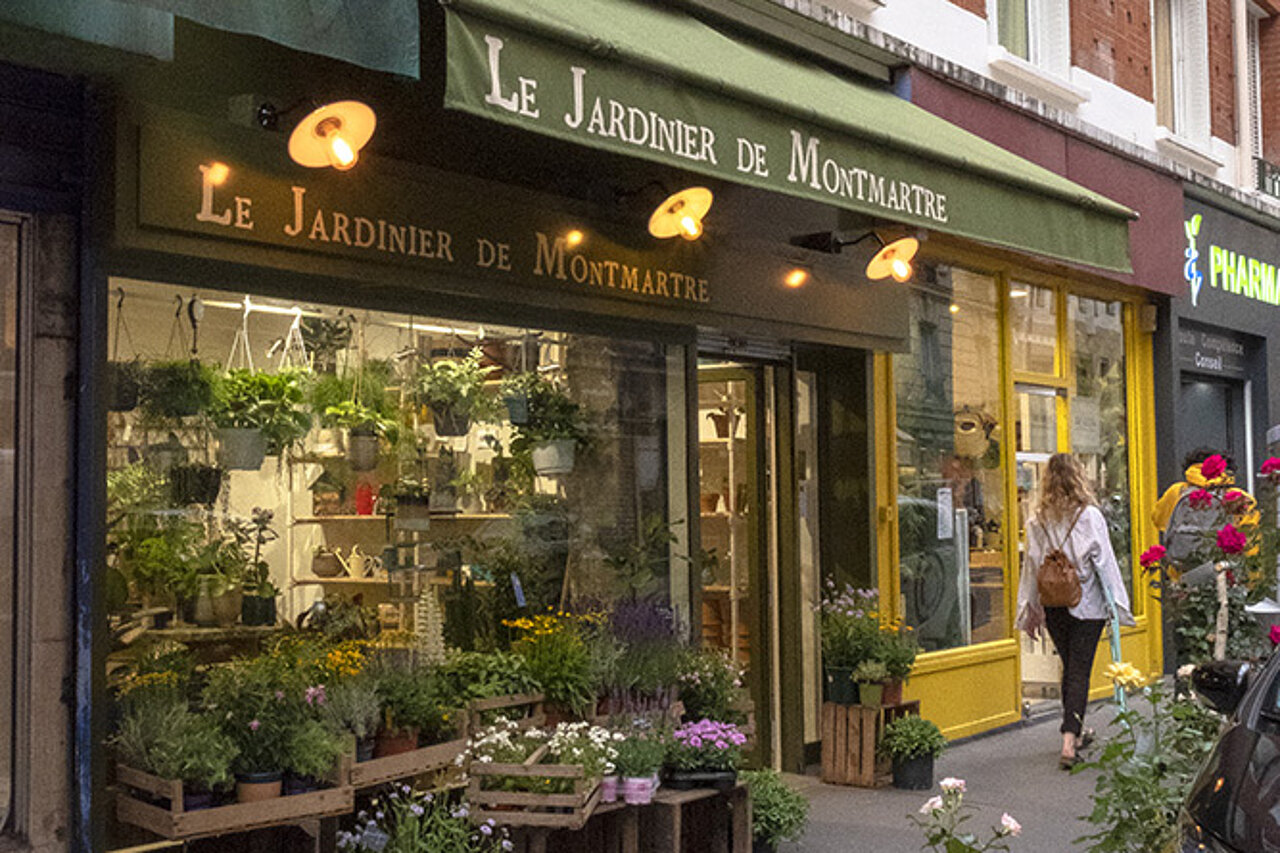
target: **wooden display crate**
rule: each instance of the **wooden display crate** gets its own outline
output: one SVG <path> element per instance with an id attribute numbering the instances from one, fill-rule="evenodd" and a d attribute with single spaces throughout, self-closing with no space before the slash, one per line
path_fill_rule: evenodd
<path id="1" fill-rule="evenodd" d="M 877 758 L 877 748 L 886 725 L 903 716 L 919 714 L 919 701 L 913 701 L 894 705 L 870 707 L 858 705 L 844 705 L 827 702 L 822 705 L 821 733 L 822 737 L 821 758 L 821 776 L 822 782 L 873 788 L 887 786 L 891 780 L 891 764 L 887 759 Z"/>
<path id="2" fill-rule="evenodd" d="M 182 782 L 177 780 L 162 779 L 122 765 L 117 765 L 116 779 L 121 785 L 169 800 L 168 808 L 143 801 L 124 789 L 117 793 L 117 817 L 121 822 L 140 827 L 167 839 L 191 839 L 222 835 L 275 826 L 294 824 L 311 819 L 349 814 L 354 810 L 354 789 L 348 785 L 250 803 L 239 803 L 192 811 L 184 811 Z"/>
<path id="3" fill-rule="evenodd" d="M 468 769 L 470 779 L 467 796 L 471 804 L 473 818 L 478 822 L 490 818 L 503 825 L 513 826 L 581 829 L 595 810 L 601 795 L 598 778 L 587 778 L 582 765 L 539 764 L 549 748 L 545 743 L 521 764 L 472 762 Z M 573 787 L 572 793 L 545 793 L 515 791 L 485 790 L 485 783 L 496 777 L 513 777 L 533 780 L 571 780 Z"/>
<path id="4" fill-rule="evenodd" d="M 546 723 L 546 717 L 543 706 L 544 698 L 543 694 L 513 694 L 472 701 L 468 707 L 468 719 L 469 731 L 473 733 L 485 727 L 483 719 L 492 712 L 503 712 L 503 715 L 517 723 L 522 728 L 540 727 Z"/>
<path id="5" fill-rule="evenodd" d="M 335 777 L 340 784 L 359 790 L 398 780 L 451 769 L 455 766 L 455 760 L 466 751 L 465 727 L 457 739 L 421 748 L 400 754 L 358 762 L 350 754 L 343 756 Z"/>

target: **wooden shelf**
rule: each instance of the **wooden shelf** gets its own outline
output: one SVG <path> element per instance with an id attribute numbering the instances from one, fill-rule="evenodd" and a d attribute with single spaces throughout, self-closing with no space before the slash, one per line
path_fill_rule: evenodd
<path id="1" fill-rule="evenodd" d="M 353 585 L 386 585 L 391 582 L 386 578 L 372 577 L 341 577 L 325 578 L 312 576 L 310 577 L 297 578 L 293 580 L 293 585 L 325 585 L 330 584 Z"/>
<path id="2" fill-rule="evenodd" d="M 372 521 L 385 522 L 387 517 L 380 514 L 371 515 L 338 515 L 304 516 L 296 517 L 292 522 L 297 525 L 308 524 L 335 523 L 368 522 Z M 433 522 L 473 522 L 507 520 L 512 519 L 512 514 L 502 513 L 432 513 L 429 518 Z"/>

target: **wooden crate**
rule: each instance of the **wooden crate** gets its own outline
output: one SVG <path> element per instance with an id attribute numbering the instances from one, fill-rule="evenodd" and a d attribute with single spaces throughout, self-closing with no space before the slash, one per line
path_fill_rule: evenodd
<path id="1" fill-rule="evenodd" d="M 395 755 L 359 762 L 351 755 L 344 756 L 337 770 L 336 779 L 339 784 L 359 790 L 398 780 L 451 769 L 455 766 L 456 759 L 465 752 L 467 744 L 466 736 L 457 739 Z"/>
<path id="2" fill-rule="evenodd" d="M 222 835 L 274 826 L 289 825 L 318 818 L 350 814 L 354 809 L 354 789 L 348 785 L 250 803 L 240 803 L 193 811 L 184 811 L 182 781 L 162 779 L 119 764 L 115 778 L 123 786 L 168 799 L 169 808 L 142 801 L 123 789 L 116 794 L 117 817 L 121 822 L 140 827 L 168 839 L 191 839 Z"/>
<path id="3" fill-rule="evenodd" d="M 595 810 L 601 795 L 598 778 L 587 778 L 581 765 L 539 764 L 549 748 L 545 743 L 521 764 L 472 762 L 468 768 L 470 779 L 467 797 L 471 804 L 472 816 L 477 822 L 490 818 L 506 826 L 581 829 Z M 573 793 L 549 793 L 485 790 L 484 784 L 493 777 L 516 777 L 534 780 L 570 780 L 573 785 Z"/>
<path id="4" fill-rule="evenodd" d="M 476 700 L 468 705 L 468 719 L 469 731 L 473 733 L 485 727 L 482 717 L 486 716 L 491 712 L 504 712 L 503 715 L 517 723 L 522 728 L 540 727 L 545 724 L 546 718 L 543 706 L 544 698 L 543 694 L 513 694 Z"/>
<path id="5" fill-rule="evenodd" d="M 919 714 L 919 701 L 912 701 L 895 705 L 871 707 L 825 703 L 822 707 L 821 732 L 822 737 L 821 758 L 821 776 L 822 782 L 873 788 L 887 786 L 891 780 L 889 760 L 876 757 L 877 747 L 885 726 L 890 722 L 903 716 Z"/>

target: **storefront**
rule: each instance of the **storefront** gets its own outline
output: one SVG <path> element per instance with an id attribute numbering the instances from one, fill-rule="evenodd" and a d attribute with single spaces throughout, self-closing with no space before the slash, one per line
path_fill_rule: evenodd
<path id="1" fill-rule="evenodd" d="M 175 56 L 161 68 L 98 57 L 88 63 L 113 96 L 104 121 L 92 259 L 83 278 L 82 399 L 94 425 L 78 485 L 81 541 L 90 543 L 78 617 L 88 653 L 79 663 L 84 817 L 107 814 L 107 720 L 134 631 L 184 644 L 205 662 L 258 642 L 276 621 L 294 624 L 324 598 L 357 612 L 414 655 L 500 643 L 505 621 L 549 607 L 650 596 L 669 602 L 695 639 L 729 651 L 748 670 L 762 761 L 798 769 L 817 742 L 822 672 L 813 606 L 823 579 L 893 590 L 931 650 L 995 644 L 1017 673 L 1011 609 L 1016 511 L 1041 455 L 1064 445 L 1090 455 L 1121 519 L 1133 495 L 1115 484 L 1147 464 L 1133 448 L 1146 364 L 1135 299 L 1107 295 L 1103 272 L 1127 273 L 1129 210 L 965 133 L 880 89 L 795 60 L 679 11 L 600 0 L 565 22 L 551 3 L 525 17 L 494 1 L 424 8 L 421 83 L 178 20 Z M 360 101 L 375 110 L 377 129 L 350 169 L 304 168 L 289 154 L 289 133 L 311 102 Z M 927 655 L 913 685 L 953 736 L 1003 722 L 939 680 Z M 228 609 L 211 567 L 223 543 L 253 536 L 252 611 Z M 656 237 L 649 217 L 670 192 L 704 184 L 714 200 L 682 239 Z M 880 241 L 928 237 L 913 284 L 868 279 L 864 272 Z M 956 580 L 955 561 L 966 567 L 964 593 L 936 603 L 936 566 Z M 1069 289 L 1050 263 L 1094 269 Z M 258 105 L 277 104 L 280 133 L 260 126 Z M 908 538 L 907 510 L 935 535 Z M 22 30 L 51 57 L 61 41 Z M 884 574 L 900 557 L 915 586 Z M 92 820 L 118 844 L 133 831 Z M 546 460 L 550 438 L 574 457 Z M 464 410 L 446 414 L 446 385 Z M 605 51 L 591 33 L 616 34 Z M 428 501 L 417 522 L 407 508 Z"/>
<path id="2" fill-rule="evenodd" d="M 1182 479 L 1186 454 L 1207 446 L 1231 455 L 1245 485 L 1252 489 L 1255 472 L 1275 441 L 1271 428 L 1280 422 L 1280 404 L 1269 382 L 1280 370 L 1280 308 L 1275 283 L 1275 265 L 1280 262 L 1275 221 L 1223 199 L 1188 189 L 1182 230 L 1184 266 L 1180 292 L 1170 303 L 1168 319 L 1156 344 L 1167 380 L 1157 389 L 1161 415 L 1161 447 L 1168 449 L 1158 458 L 1162 486 Z"/>

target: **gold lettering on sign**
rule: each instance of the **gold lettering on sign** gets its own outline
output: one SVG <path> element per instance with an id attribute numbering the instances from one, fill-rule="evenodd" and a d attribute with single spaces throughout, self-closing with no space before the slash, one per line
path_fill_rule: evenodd
<path id="1" fill-rule="evenodd" d="M 589 287 L 614 287 L 641 295 L 659 297 L 686 302 L 707 303 L 711 301 L 707 280 L 677 271 L 636 266 L 610 260 L 595 260 L 579 252 L 569 250 L 563 237 L 552 237 L 539 231 L 536 235 L 533 275 L 572 282 Z"/>

